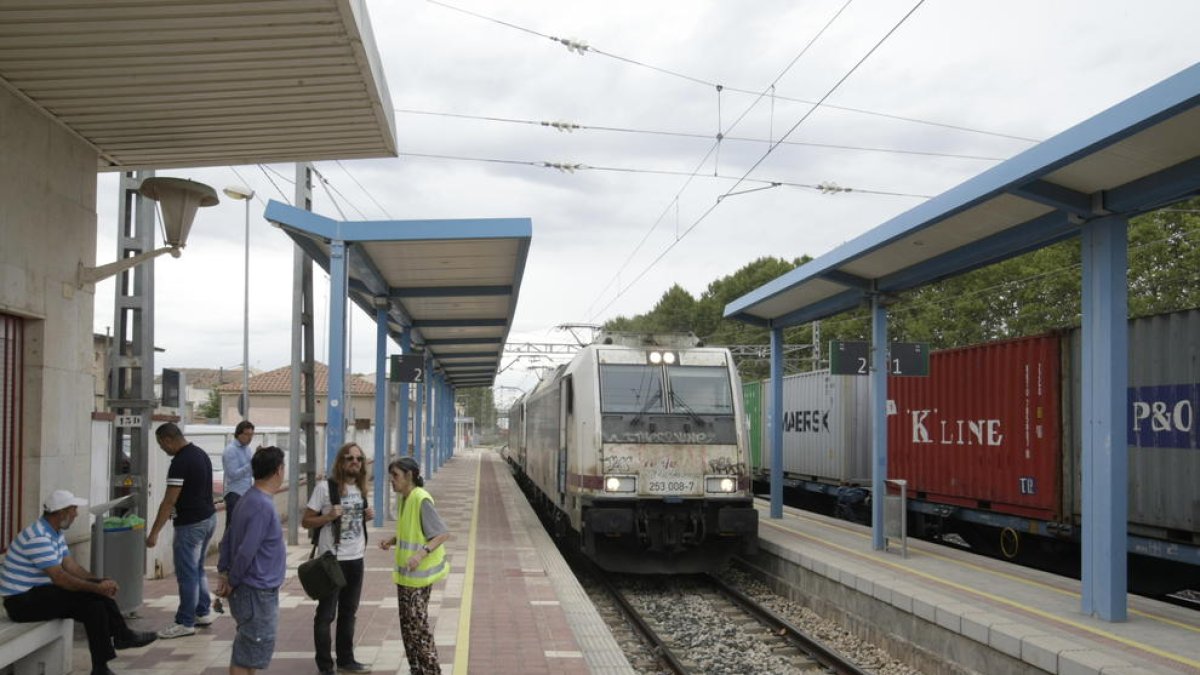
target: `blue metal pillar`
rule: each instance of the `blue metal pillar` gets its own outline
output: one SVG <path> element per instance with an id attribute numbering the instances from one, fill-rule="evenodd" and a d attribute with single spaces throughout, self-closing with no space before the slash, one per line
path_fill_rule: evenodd
<path id="1" fill-rule="evenodd" d="M 872 462 L 872 549 L 884 551 L 886 544 L 884 522 L 887 470 L 887 421 L 886 412 L 887 390 L 887 311 L 878 295 L 873 295 L 871 300 L 872 324 L 870 383 L 870 416 L 872 424 L 871 442 Z"/>
<path id="2" fill-rule="evenodd" d="M 409 439 L 410 385 L 406 382 L 399 384 L 399 410 L 397 456 L 412 456 L 412 446 Z M 411 354 L 411 327 L 405 327 L 401 334 L 401 353 L 406 354 Z"/>
<path id="3" fill-rule="evenodd" d="M 456 442 L 455 421 L 456 417 L 455 398 L 455 391 L 453 386 L 447 381 L 445 388 L 447 397 L 448 407 L 446 421 L 446 437 L 447 441 L 443 458 L 443 465 L 451 459 L 454 454 L 456 446 Z"/>
<path id="4" fill-rule="evenodd" d="M 425 398 L 426 386 L 424 381 L 415 384 L 415 396 L 413 412 L 413 443 L 411 456 L 420 464 L 422 460 L 423 437 L 422 436 L 423 426 L 422 421 L 425 410 Z M 427 379 L 429 375 L 427 368 L 424 372 L 424 379 Z"/>
<path id="5" fill-rule="evenodd" d="M 1109 621 L 1127 620 L 1127 500 L 1128 478 L 1127 411 L 1128 361 L 1127 286 L 1127 220 L 1112 216 L 1085 225 L 1082 231 L 1082 528 L 1082 612 Z"/>
<path id="6" fill-rule="evenodd" d="M 327 454 L 325 467 L 327 475 L 332 469 L 337 451 L 344 441 L 345 433 L 345 394 L 347 302 L 348 288 L 347 244 L 340 240 L 332 240 L 329 245 L 330 257 L 329 362 L 328 366 L 327 419 L 326 436 Z"/>
<path id="7" fill-rule="evenodd" d="M 423 459 L 422 465 L 426 477 L 433 475 L 432 458 L 432 446 L 433 442 L 432 433 L 433 427 L 432 423 L 435 407 L 433 386 L 436 375 L 433 371 L 432 362 L 432 356 L 427 352 L 425 358 L 425 369 L 428 376 L 425 380 L 424 392 L 425 398 L 425 405 Z"/>
<path id="8" fill-rule="evenodd" d="M 438 420 L 438 437 L 439 439 L 435 461 L 439 469 L 445 464 L 446 442 L 446 418 L 445 405 L 440 405 L 441 410 Z M 439 379 L 439 402 L 444 402 L 447 396 L 448 386 L 444 376 Z"/>
<path id="9" fill-rule="evenodd" d="M 388 428 L 387 419 L 387 405 L 388 381 L 386 377 L 387 358 L 388 312 L 386 307 L 376 309 L 376 320 L 377 332 L 375 418 L 374 449 L 374 523 L 377 528 L 383 525 L 385 488 L 384 481 L 385 468 L 387 463 L 386 442 Z"/>
<path id="10" fill-rule="evenodd" d="M 770 438 L 771 448 L 770 471 L 770 518 L 782 519 L 783 455 L 783 417 L 782 413 L 783 395 L 782 379 L 783 375 L 783 328 L 772 325 L 770 335 L 771 357 L 770 369 L 771 397 L 768 420 L 768 427 L 771 431 Z"/>

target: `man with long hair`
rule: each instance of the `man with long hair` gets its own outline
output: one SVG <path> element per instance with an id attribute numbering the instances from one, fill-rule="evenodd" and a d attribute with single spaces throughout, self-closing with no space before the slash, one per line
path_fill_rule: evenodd
<path id="1" fill-rule="evenodd" d="M 335 646 L 337 671 L 353 673 L 370 673 L 371 667 L 355 660 L 353 640 L 364 571 L 364 557 L 367 540 L 366 521 L 375 517 L 373 508 L 369 506 L 368 477 L 363 450 L 354 442 L 343 444 L 336 455 L 329 479 L 316 484 L 303 514 L 302 525 L 307 528 L 319 528 L 317 556 L 333 550 L 347 583 L 337 592 L 319 600 L 314 620 L 314 640 L 316 665 L 323 675 L 334 673 L 335 662 L 331 655 L 330 627 L 336 617 Z"/>

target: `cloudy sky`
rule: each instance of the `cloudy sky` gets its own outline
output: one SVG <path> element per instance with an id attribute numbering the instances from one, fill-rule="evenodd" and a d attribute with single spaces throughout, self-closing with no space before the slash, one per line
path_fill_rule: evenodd
<path id="1" fill-rule="evenodd" d="M 329 187 L 316 189 L 316 212 L 346 219 L 530 217 L 533 239 L 510 342 L 570 342 L 560 323 L 591 323 L 644 312 L 675 282 L 698 296 L 710 282 L 761 256 L 816 256 L 1197 62 L 1200 3 L 1184 0 L 1012 0 L 1005 2 L 837 0 L 523 2 L 366 0 L 394 106 L 400 158 L 317 163 Z M 182 259 L 160 258 L 157 267 L 156 367 L 235 367 L 242 362 L 244 203 L 225 200 L 198 215 Z M 259 370 L 278 368 L 290 359 L 291 242 L 260 218 L 267 198 L 292 200 L 292 164 L 162 172 L 222 187 L 239 183 L 256 190 L 250 221 L 250 364 Z M 100 175 L 98 262 L 115 259 L 117 176 Z M 374 324 L 355 309 L 351 357 L 355 372 L 374 371 Z M 322 362 L 327 344 L 327 279 L 317 269 L 317 353 Z M 102 334 L 113 325 L 112 280 L 98 284 L 94 328 Z M 536 380 L 533 361 L 521 360 L 508 367 L 497 382 L 526 389 Z M 591 127 L 567 132 L 536 124 L 544 120 Z M 583 165 L 572 173 L 528 164 Z M 588 45 L 583 54 L 551 37 Z M 783 185 L 721 199 L 774 182 Z M 824 192 L 819 186 L 853 188 L 853 192 Z"/>

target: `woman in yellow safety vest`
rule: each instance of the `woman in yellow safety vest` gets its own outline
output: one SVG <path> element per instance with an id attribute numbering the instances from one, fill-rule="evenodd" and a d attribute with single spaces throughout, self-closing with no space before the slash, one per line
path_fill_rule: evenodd
<path id="1" fill-rule="evenodd" d="M 450 538 L 448 530 L 434 508 L 433 499 L 423 487 L 424 483 L 418 463 L 412 457 L 403 457 L 388 464 L 388 471 L 392 488 L 401 498 L 398 508 L 395 537 L 379 542 L 384 551 L 396 546 L 393 580 L 397 587 L 401 631 L 410 670 L 415 675 L 440 674 L 437 652 L 428 620 L 428 607 L 432 584 L 448 576 L 449 568 L 442 544 Z"/>

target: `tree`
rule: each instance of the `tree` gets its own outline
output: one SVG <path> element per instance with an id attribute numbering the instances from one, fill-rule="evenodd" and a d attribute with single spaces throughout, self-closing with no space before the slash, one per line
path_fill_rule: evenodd
<path id="1" fill-rule="evenodd" d="M 207 419 L 219 419 L 221 415 L 221 398 L 216 389 L 210 389 L 208 395 L 206 402 L 199 406 L 198 412 L 201 417 Z"/>

